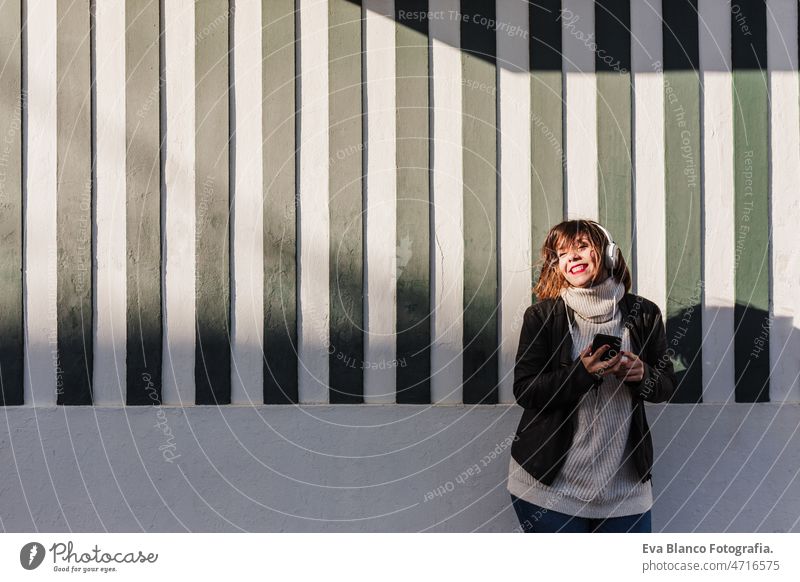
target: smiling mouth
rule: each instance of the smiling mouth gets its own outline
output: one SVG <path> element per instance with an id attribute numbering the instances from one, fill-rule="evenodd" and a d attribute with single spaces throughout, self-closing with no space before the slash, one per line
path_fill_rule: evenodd
<path id="1" fill-rule="evenodd" d="M 580 264 L 571 268 L 570 271 L 571 274 L 577 274 L 585 271 L 588 265 L 584 264 Z"/>

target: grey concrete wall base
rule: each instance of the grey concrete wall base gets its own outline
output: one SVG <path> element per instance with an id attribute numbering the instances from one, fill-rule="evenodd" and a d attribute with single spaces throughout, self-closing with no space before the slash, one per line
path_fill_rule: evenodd
<path id="1" fill-rule="evenodd" d="M 135 407 L 4 408 L 0 434 L 0 516 L 4 531 L 497 531 L 512 531 L 518 526 L 505 487 L 510 442 L 522 411 L 516 406 L 321 405 L 317 406 Z M 653 531 L 745 532 L 800 531 L 800 405 L 759 404 L 647 405 L 655 443 Z"/>

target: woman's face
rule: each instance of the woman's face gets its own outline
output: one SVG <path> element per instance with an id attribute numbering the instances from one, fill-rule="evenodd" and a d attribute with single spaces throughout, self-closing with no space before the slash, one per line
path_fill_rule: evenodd
<path id="1" fill-rule="evenodd" d="M 574 244 L 569 248 L 562 243 L 557 250 L 560 272 L 571 285 L 577 287 L 588 287 L 597 274 L 597 257 L 590 244 L 587 236 L 583 235 L 578 237 Z M 597 278 L 602 279 L 602 275 Z"/>

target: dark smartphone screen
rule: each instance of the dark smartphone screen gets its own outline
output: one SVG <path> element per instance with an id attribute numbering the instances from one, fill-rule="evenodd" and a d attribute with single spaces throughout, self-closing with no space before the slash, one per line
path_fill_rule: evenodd
<path id="1" fill-rule="evenodd" d="M 617 354 L 621 349 L 621 345 L 622 341 L 620 337 L 604 334 L 596 334 L 593 341 L 592 348 L 592 354 L 606 343 L 611 347 L 602 356 L 601 361 L 605 361 L 610 359 L 617 355 Z"/>

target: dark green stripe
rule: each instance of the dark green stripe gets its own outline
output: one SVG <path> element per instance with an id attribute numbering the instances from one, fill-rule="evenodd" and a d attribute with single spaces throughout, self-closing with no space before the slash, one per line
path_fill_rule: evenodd
<path id="1" fill-rule="evenodd" d="M 162 342 L 161 293 L 160 151 L 159 3 L 152 0 L 127 0 L 125 4 L 126 16 L 126 147 L 127 300 L 127 382 L 126 403 L 130 405 L 160 404 L 161 400 Z"/>
<path id="2" fill-rule="evenodd" d="M 628 0 L 596 0 L 595 5 L 595 25 L 597 45 L 595 61 L 597 88 L 598 181 L 600 222 L 610 230 L 628 265 L 632 265 L 632 174 L 631 151 L 631 76 L 630 4 Z"/>
<path id="3" fill-rule="evenodd" d="M 494 5 L 474 0 L 462 0 L 461 42 L 462 46 L 463 103 L 464 249 L 464 298 L 463 403 L 497 404 L 498 400 L 497 265 L 496 248 L 497 230 L 496 107 L 496 50 L 494 29 L 481 22 L 492 22 L 496 19 Z"/>
<path id="4" fill-rule="evenodd" d="M 564 157 L 562 125 L 563 103 L 562 80 L 562 24 L 558 19 L 561 8 L 561 0 L 543 0 L 529 4 L 530 33 L 531 103 L 531 145 L 532 151 L 531 194 L 532 264 L 539 260 L 540 246 L 552 225 L 564 219 Z M 532 273 L 532 287 L 538 282 L 539 272 L 535 269 Z M 532 302 L 537 299 L 532 293 Z"/>
<path id="5" fill-rule="evenodd" d="M 229 73 L 228 58 L 229 36 L 229 14 L 227 0 L 207 0 L 195 3 L 195 44 L 196 136 L 195 141 L 196 163 L 196 336 L 195 375 L 197 404 L 229 404 L 231 396 L 230 371 L 230 293 L 229 262 L 229 108 L 228 93 Z"/>
<path id="6" fill-rule="evenodd" d="M 363 159 L 361 62 L 362 42 L 362 3 L 345 0 L 329 0 L 329 133 L 330 175 L 329 180 L 330 212 L 330 324 L 329 369 L 330 403 L 363 403 L 363 315 L 362 159 Z"/>
<path id="7" fill-rule="evenodd" d="M 23 405 L 23 344 L 22 260 L 22 141 L 21 66 L 21 12 L 19 3 L 6 1 L 0 5 L 0 238 L 0 281 L 2 285 L 0 296 L 0 405 Z"/>
<path id="8" fill-rule="evenodd" d="M 294 0 L 263 0 L 262 5 L 263 104 L 263 130 L 264 231 L 264 402 L 268 404 L 298 403 L 298 384 L 296 282 L 297 278 L 296 259 L 297 242 L 295 200 L 296 184 L 295 161 L 295 4 Z"/>
<path id="9" fill-rule="evenodd" d="M 399 15 L 428 10 L 428 0 L 416 0 L 396 6 L 397 22 L 396 26 L 397 186 L 397 238 L 396 243 L 397 269 L 396 378 L 398 403 L 421 404 L 430 403 L 430 346 L 431 342 L 430 325 L 430 222 L 429 115 L 428 20 L 418 18 L 403 20 Z"/>
<path id="10" fill-rule="evenodd" d="M 735 222 L 735 307 L 734 311 L 735 397 L 736 402 L 769 402 L 769 274 L 770 268 L 769 231 L 769 100 L 767 66 L 766 8 L 763 0 L 737 0 L 732 6 L 731 20 L 733 81 Z"/>
<path id="11" fill-rule="evenodd" d="M 57 403 L 65 405 L 87 405 L 92 403 L 91 381 L 93 360 L 92 281 L 92 163 L 90 8 L 90 3 L 71 0 L 58 0 L 57 5 L 57 310 L 58 367 L 57 372 Z"/>
<path id="12" fill-rule="evenodd" d="M 679 385 L 674 402 L 700 402 L 702 398 L 702 359 L 701 354 L 702 332 L 701 306 L 702 296 L 702 247 L 701 214 L 700 84 L 698 73 L 698 23 L 695 0 L 677 0 L 664 3 L 662 8 L 664 59 L 665 121 L 666 255 L 667 312 L 666 317 L 667 341 L 677 354 L 673 361 Z"/>

